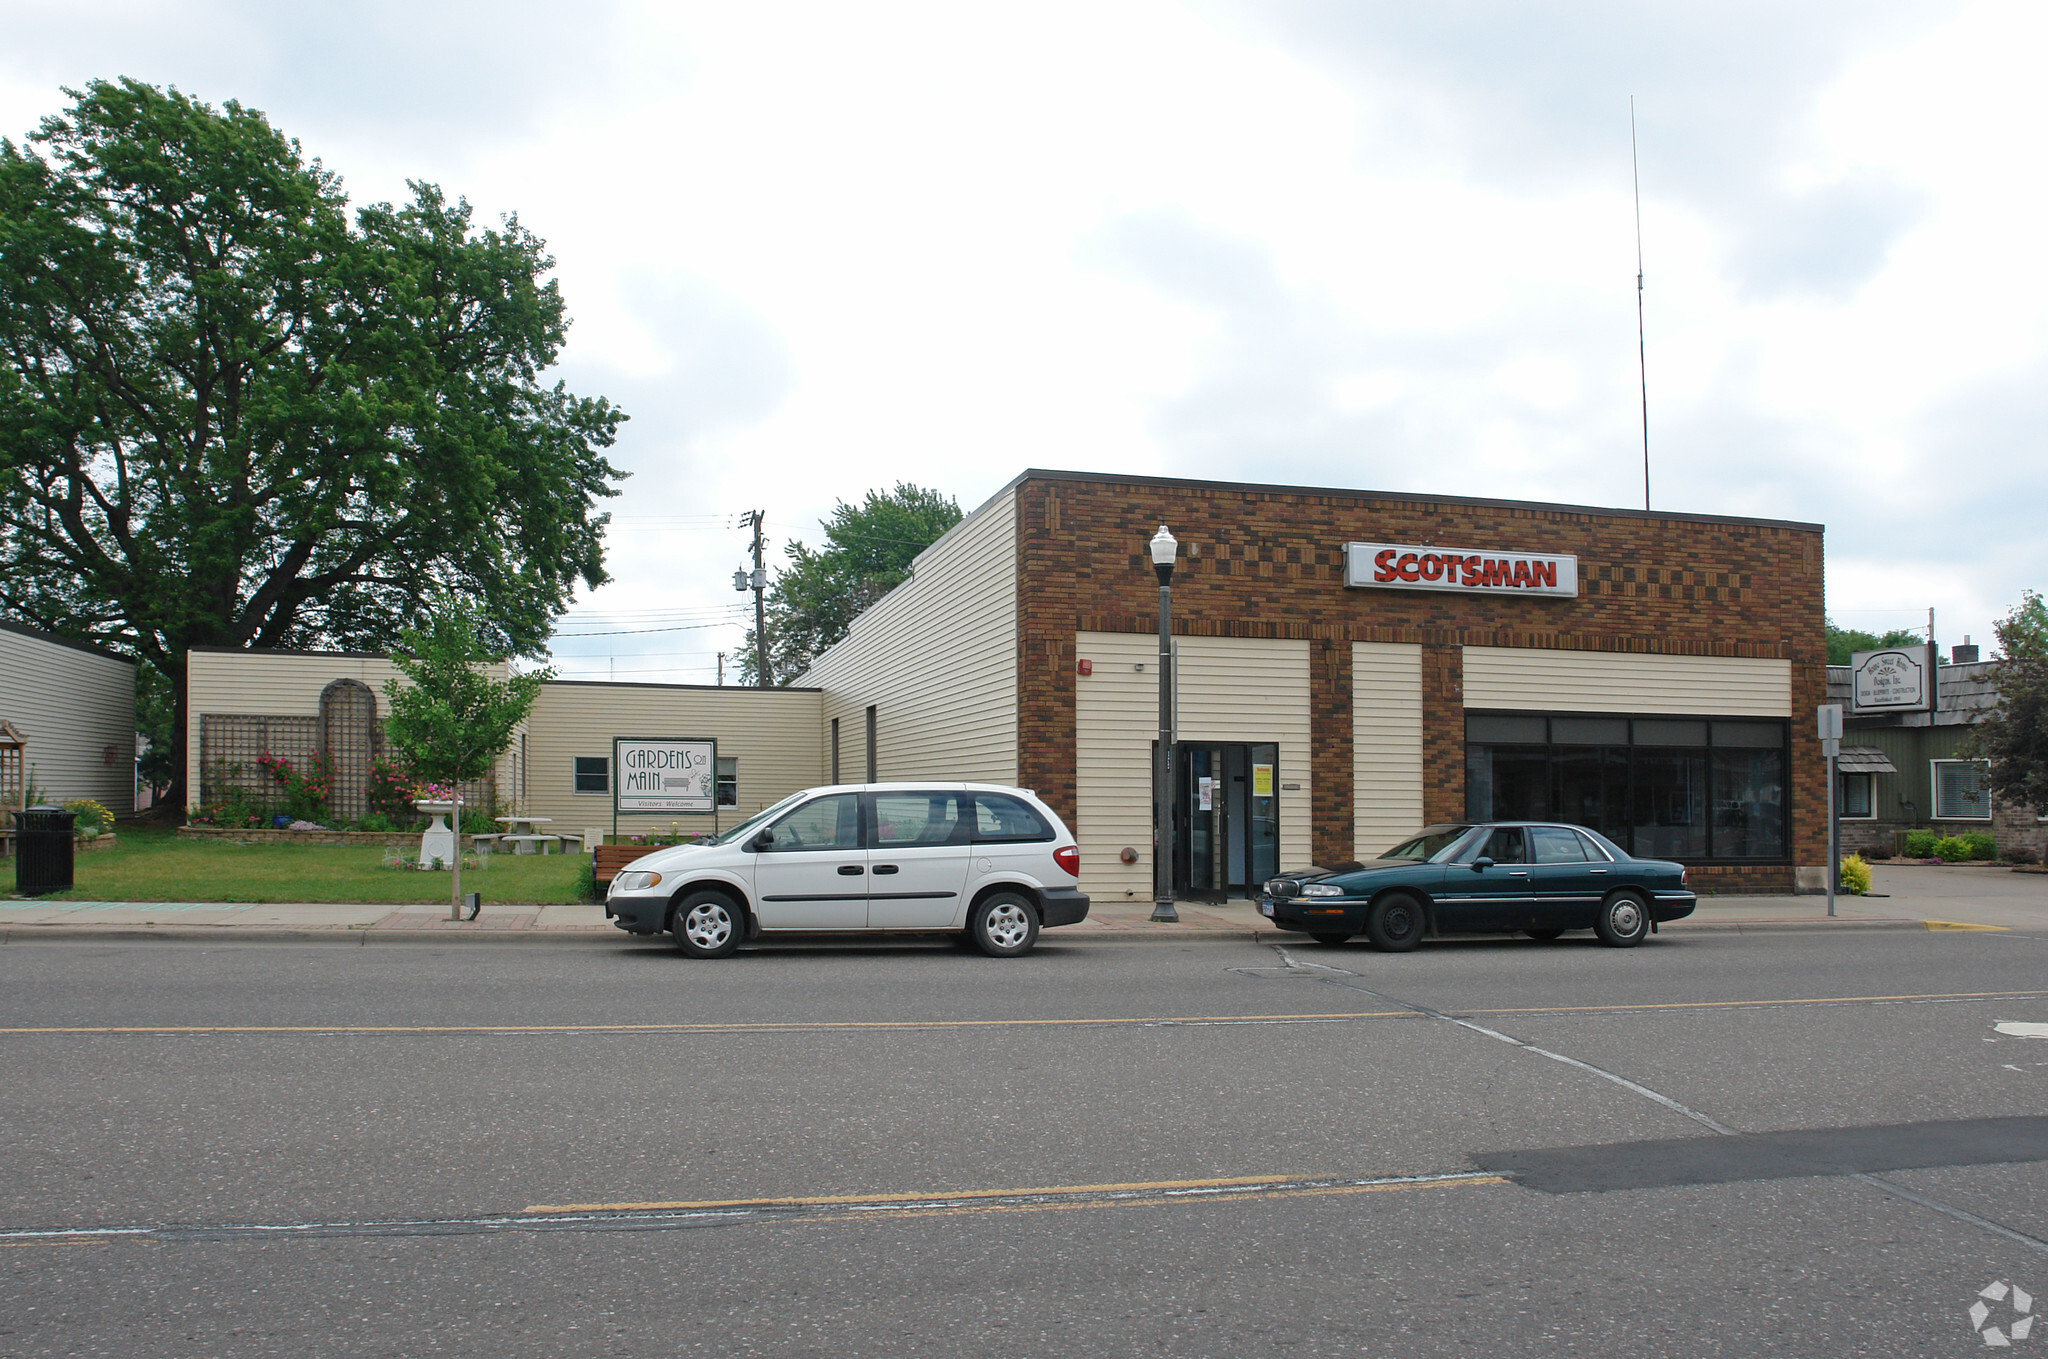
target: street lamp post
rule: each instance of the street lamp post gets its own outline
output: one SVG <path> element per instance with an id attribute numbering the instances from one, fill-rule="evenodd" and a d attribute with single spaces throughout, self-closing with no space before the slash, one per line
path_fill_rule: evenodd
<path id="1" fill-rule="evenodd" d="M 1159 643 L 1159 731 L 1154 760 L 1155 870 L 1155 905 L 1150 921 L 1177 924 L 1171 877 L 1173 862 L 1173 724 L 1171 659 L 1171 581 L 1178 544 L 1163 523 L 1148 545 L 1159 585 L 1158 639 Z"/>

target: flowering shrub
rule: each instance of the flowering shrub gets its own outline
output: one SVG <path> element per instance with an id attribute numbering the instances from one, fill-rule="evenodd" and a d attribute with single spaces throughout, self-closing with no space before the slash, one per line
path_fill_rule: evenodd
<path id="1" fill-rule="evenodd" d="M 1866 895 L 1871 891 L 1872 876 L 1869 864 L 1860 856 L 1853 853 L 1842 858 L 1839 865 L 1840 873 L 1838 888 L 1853 895 Z"/>
<path id="2" fill-rule="evenodd" d="M 258 763 L 285 789 L 287 813 L 294 820 L 315 820 L 324 815 L 333 787 L 332 759 L 323 751 L 315 752 L 308 760 L 303 771 L 288 760 L 265 751 L 258 758 Z"/>
<path id="3" fill-rule="evenodd" d="M 91 838 L 101 832 L 113 828 L 113 813 L 93 799 L 83 799 L 63 803 L 63 809 L 74 814 L 73 833 L 76 838 L 83 839 Z"/>
<path id="4" fill-rule="evenodd" d="M 410 824 L 417 816 L 414 802 L 414 780 L 410 772 L 389 761 L 380 759 L 372 764 L 367 783 L 367 804 L 371 814 L 385 817 L 398 824 Z"/>

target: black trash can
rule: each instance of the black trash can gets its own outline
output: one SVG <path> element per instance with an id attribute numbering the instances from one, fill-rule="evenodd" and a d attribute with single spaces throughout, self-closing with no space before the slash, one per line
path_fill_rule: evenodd
<path id="1" fill-rule="evenodd" d="M 73 884 L 73 826 L 77 815 L 55 806 L 39 805 L 17 813 L 16 891 L 23 895 L 38 895 L 70 888 Z"/>

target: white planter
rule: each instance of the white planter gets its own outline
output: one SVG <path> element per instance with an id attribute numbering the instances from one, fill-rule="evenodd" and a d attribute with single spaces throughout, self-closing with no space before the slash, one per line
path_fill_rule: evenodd
<path id="1" fill-rule="evenodd" d="M 422 868 L 434 866 L 437 859 L 441 868 L 452 868 L 457 851 L 457 834 L 442 819 L 455 811 L 455 804 L 451 801 L 436 801 L 422 800 L 415 803 L 416 808 L 431 817 L 431 823 L 422 834 L 419 859 Z"/>

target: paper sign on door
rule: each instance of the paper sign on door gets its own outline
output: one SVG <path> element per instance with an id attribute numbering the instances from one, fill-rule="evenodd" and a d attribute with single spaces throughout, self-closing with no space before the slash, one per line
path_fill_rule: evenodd
<path id="1" fill-rule="evenodd" d="M 1274 794 L 1273 779 L 1274 766 L 1270 764 L 1254 763 L 1252 767 L 1253 777 L 1253 797 L 1270 797 Z"/>
<path id="2" fill-rule="evenodd" d="M 1198 778 L 1198 810 L 1205 812 L 1212 810 L 1213 787 L 1214 781 L 1212 777 L 1203 776 Z"/>

